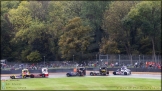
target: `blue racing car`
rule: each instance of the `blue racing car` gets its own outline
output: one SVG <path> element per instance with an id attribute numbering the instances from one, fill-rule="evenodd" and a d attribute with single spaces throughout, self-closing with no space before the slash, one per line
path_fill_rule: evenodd
<path id="1" fill-rule="evenodd" d="M 78 68 L 77 68 L 76 72 L 69 72 L 65 75 L 68 77 L 73 76 L 85 76 L 86 74 L 86 69 L 84 67 L 80 67 Z"/>

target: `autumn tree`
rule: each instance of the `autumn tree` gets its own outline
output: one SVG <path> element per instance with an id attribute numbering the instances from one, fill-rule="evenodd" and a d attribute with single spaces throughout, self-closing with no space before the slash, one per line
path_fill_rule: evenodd
<path id="1" fill-rule="evenodd" d="M 77 55 L 81 56 L 84 52 L 85 54 L 90 43 L 90 40 L 93 39 L 89 36 L 91 32 L 91 28 L 88 26 L 83 26 L 83 22 L 81 18 L 80 17 L 76 17 L 76 18 L 70 20 L 64 28 L 64 30 L 62 31 L 64 31 L 63 35 L 61 35 L 59 42 L 60 51 L 62 56 L 62 58 L 69 60 L 75 53 L 75 57 Z"/>
<path id="2" fill-rule="evenodd" d="M 103 40 L 112 41 L 109 43 L 113 43 L 117 42 L 118 46 L 115 48 L 117 48 L 116 50 L 120 50 L 121 51 L 120 52 L 120 53 L 124 53 L 124 50 L 121 50 L 120 49 L 119 47 L 124 47 L 126 50 L 125 54 L 126 52 L 129 55 L 131 55 L 133 50 L 132 50 L 130 42 L 130 38 L 132 37 L 130 34 L 130 30 L 125 28 L 125 26 L 123 26 L 122 21 L 122 20 L 125 16 L 126 15 L 127 15 L 131 8 L 133 6 L 137 3 L 133 1 L 116 1 L 111 4 L 109 9 L 105 11 L 107 12 L 104 13 L 103 25 L 102 28 L 104 29 L 105 35 Z M 103 48 L 102 46 L 106 45 L 104 44 L 105 43 L 101 44 L 101 48 Z M 100 49 L 103 50 L 105 49 Z M 135 36 L 134 34 L 133 36 Z"/>
<path id="3" fill-rule="evenodd" d="M 12 54 L 14 49 L 14 47 L 12 43 L 10 43 L 10 40 L 13 38 L 14 34 L 13 28 L 9 18 L 8 16 L 9 16 L 8 12 L 12 9 L 17 8 L 20 2 L 18 1 L 1 1 L 1 59 L 13 60 Z"/>
<path id="4" fill-rule="evenodd" d="M 138 24 L 138 28 L 142 30 L 143 36 L 142 38 L 146 40 L 149 40 L 152 45 L 152 54 L 154 55 L 154 59 L 156 62 L 156 56 L 155 58 L 156 53 L 156 49 L 158 54 L 159 53 L 161 53 L 161 51 L 158 51 L 159 50 L 161 50 L 159 46 L 161 46 L 161 38 L 160 40 L 161 32 L 161 5 L 159 0 L 159 2 L 155 1 L 144 1 L 138 4 L 134 7 L 131 10 L 126 17 L 125 21 L 126 23 L 129 22 L 133 24 Z"/>

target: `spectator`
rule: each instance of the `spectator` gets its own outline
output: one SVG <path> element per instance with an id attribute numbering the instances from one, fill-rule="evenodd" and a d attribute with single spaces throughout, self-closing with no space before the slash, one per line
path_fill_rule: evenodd
<path id="1" fill-rule="evenodd" d="M 149 68 L 152 68 L 152 62 L 149 62 Z"/>
<path id="2" fill-rule="evenodd" d="M 148 68 L 149 64 L 150 63 L 146 61 L 146 68 Z"/>
<path id="3" fill-rule="evenodd" d="M 114 66 L 114 64 L 112 62 L 111 65 L 112 69 Z"/>
<path id="4" fill-rule="evenodd" d="M 143 68 L 143 62 L 140 62 L 140 68 Z"/>
<path id="5" fill-rule="evenodd" d="M 137 68 L 138 66 L 138 62 L 135 62 L 135 63 L 134 67 Z"/>
<path id="6" fill-rule="evenodd" d="M 119 63 L 117 62 L 116 61 L 115 66 L 119 66 Z"/>
<path id="7" fill-rule="evenodd" d="M 14 65 L 11 69 L 11 70 L 15 70 L 15 69 Z"/>

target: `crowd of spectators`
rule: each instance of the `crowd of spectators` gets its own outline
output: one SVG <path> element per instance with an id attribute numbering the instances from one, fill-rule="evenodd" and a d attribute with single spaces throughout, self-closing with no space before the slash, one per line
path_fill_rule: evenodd
<path id="1" fill-rule="evenodd" d="M 88 63 L 84 62 L 80 63 L 81 64 L 71 61 L 52 61 L 48 62 L 44 63 L 46 64 L 42 63 L 14 63 L 2 64 L 1 62 L 1 69 L 14 70 L 21 69 L 25 68 L 33 70 L 41 69 L 43 67 L 47 67 L 52 69 L 53 68 L 64 68 L 73 67 L 80 66 L 93 67 L 108 66 L 114 68 L 112 67 L 117 67 L 124 66 L 138 68 L 148 68 L 157 69 L 161 69 L 161 63 L 159 62 L 155 63 L 157 62 L 145 62 L 147 63 L 141 62 L 135 62 L 134 65 L 130 64 L 126 64 L 117 62 L 109 62 L 111 63 L 106 62 L 92 61 L 88 61 Z"/>

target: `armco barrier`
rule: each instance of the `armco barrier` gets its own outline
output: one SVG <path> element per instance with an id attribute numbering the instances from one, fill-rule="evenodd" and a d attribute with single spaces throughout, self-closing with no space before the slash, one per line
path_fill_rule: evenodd
<path id="1" fill-rule="evenodd" d="M 72 69 L 49 69 L 49 71 L 48 69 L 49 73 L 53 73 L 62 72 L 70 72 L 74 70 Z M 23 70 L 11 70 L 13 71 L 5 70 L 1 70 L 1 74 L 21 74 L 21 71 Z M 30 73 L 40 73 L 42 71 L 40 70 L 29 70 Z"/>
<path id="2" fill-rule="evenodd" d="M 133 72 L 161 72 L 161 69 L 154 69 L 140 68 L 131 68 L 129 69 Z M 65 72 L 70 72 L 74 70 L 72 69 L 49 69 L 49 71 L 48 69 L 49 73 Z M 15 70 L 9 71 L 5 70 L 1 70 L 1 74 L 20 74 L 21 72 L 21 70 Z M 86 68 L 88 72 L 89 71 L 97 71 L 100 69 L 98 68 Z M 40 73 L 41 70 L 29 70 L 30 73 Z M 109 71 L 114 71 L 120 68 L 108 68 Z"/>
<path id="3" fill-rule="evenodd" d="M 161 69 L 155 69 L 141 68 L 128 68 L 133 72 L 161 72 Z M 89 68 L 91 69 L 87 68 L 87 70 L 93 71 L 91 70 L 98 71 L 99 71 L 99 68 L 92 68 L 94 69 Z M 109 71 L 114 71 L 118 69 L 121 69 L 119 68 L 108 68 Z"/>

